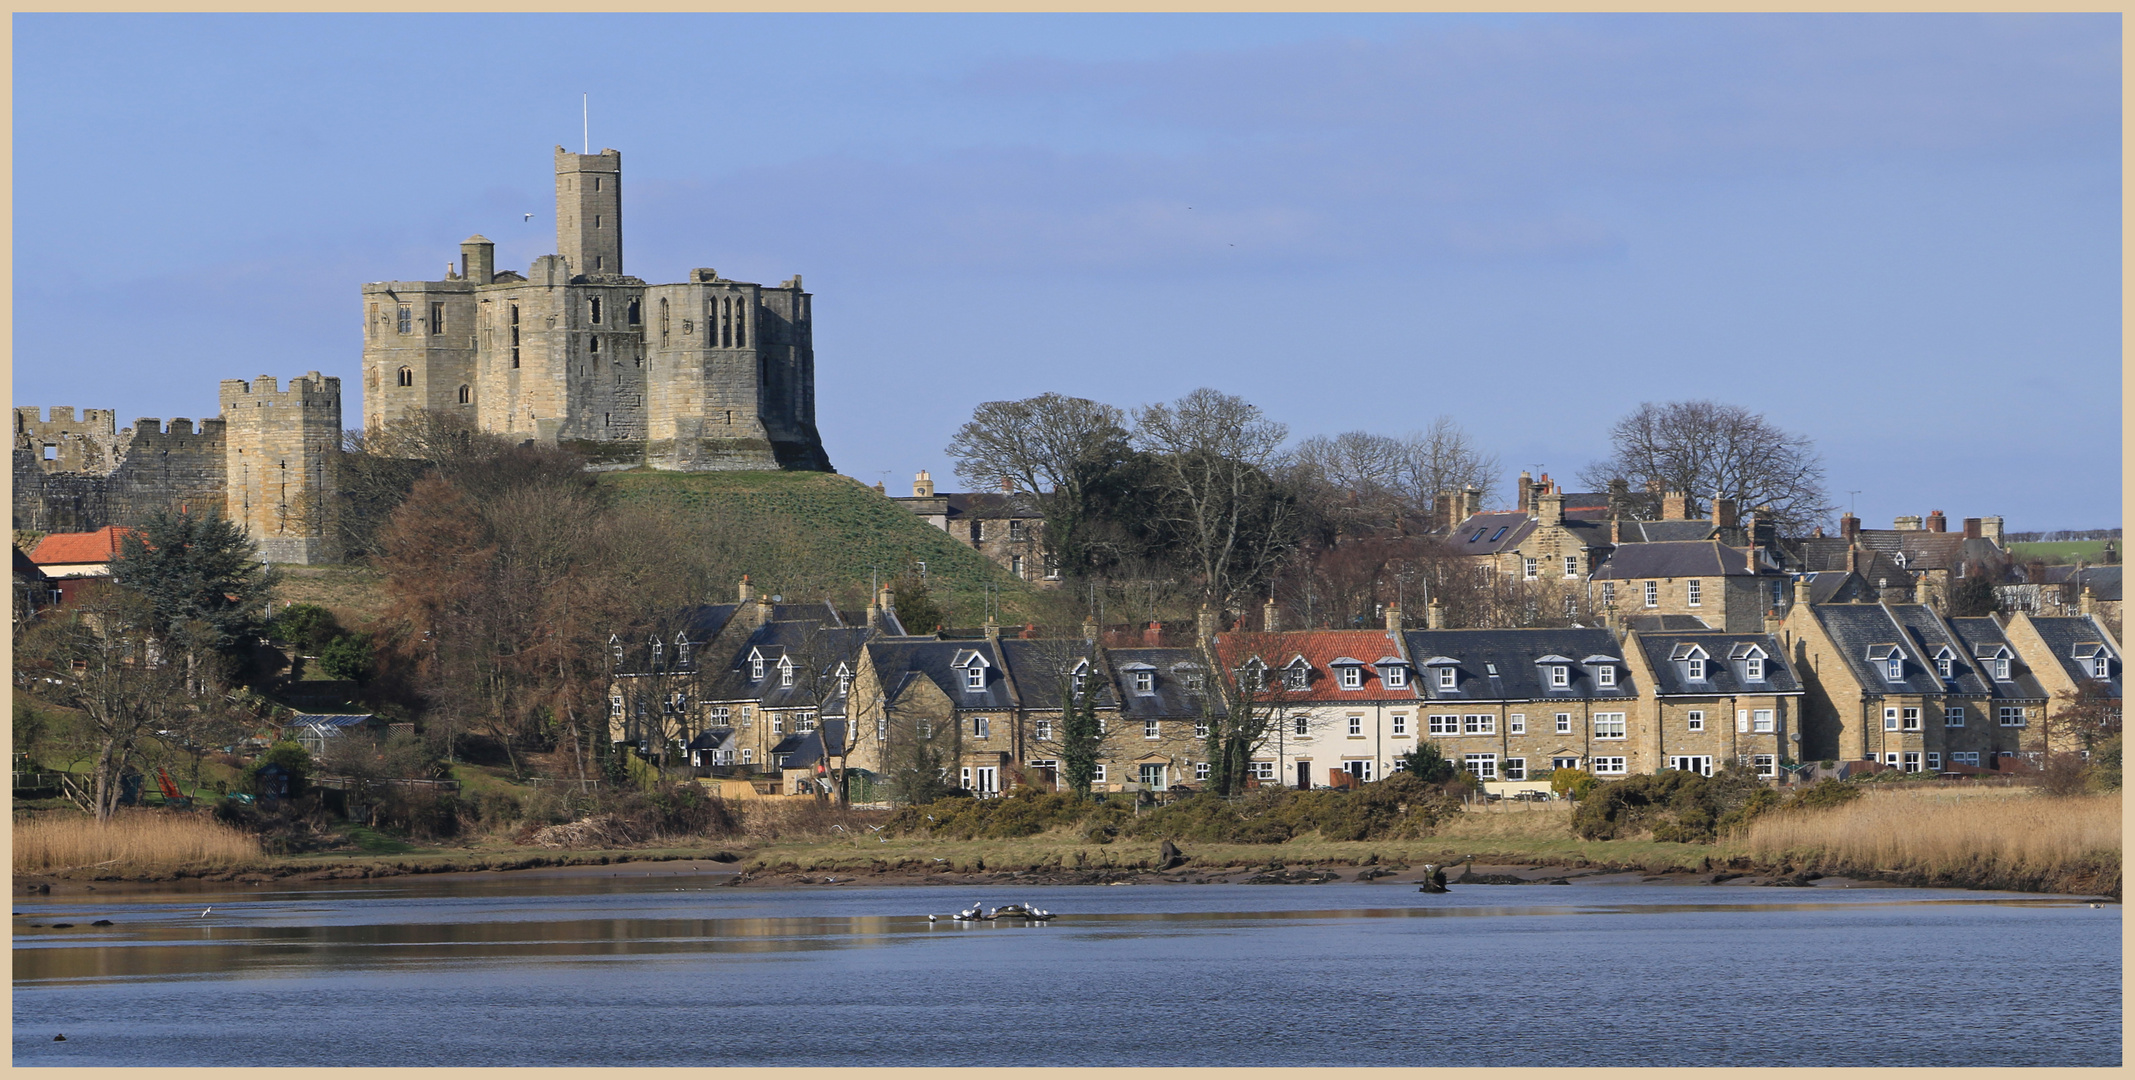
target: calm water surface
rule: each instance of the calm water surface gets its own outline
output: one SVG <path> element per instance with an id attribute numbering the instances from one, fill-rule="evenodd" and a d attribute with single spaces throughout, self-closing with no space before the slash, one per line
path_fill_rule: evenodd
<path id="1" fill-rule="evenodd" d="M 15 1065 L 1713 1065 L 2120 1065 L 2121 908 L 2060 899 L 1959 891 L 1610 885 L 1468 886 L 1434 897 L 1404 885 L 1055 887 L 1022 889 L 864 888 L 779 891 L 720 888 L 711 874 L 601 879 L 402 880 L 287 889 L 16 901 L 13 1012 Z M 1061 914 L 1051 925 L 927 923 L 972 902 L 1028 901 Z"/>

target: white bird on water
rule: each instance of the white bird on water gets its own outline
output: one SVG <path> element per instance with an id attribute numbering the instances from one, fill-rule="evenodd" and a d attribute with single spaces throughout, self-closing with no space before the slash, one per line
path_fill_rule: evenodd
<path id="1" fill-rule="evenodd" d="M 201 913 L 200 917 L 205 917 L 212 911 L 212 907 L 210 906 Z"/>

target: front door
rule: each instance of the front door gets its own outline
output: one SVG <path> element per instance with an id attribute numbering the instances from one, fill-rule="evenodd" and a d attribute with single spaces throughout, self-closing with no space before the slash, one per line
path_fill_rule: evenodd
<path id="1" fill-rule="evenodd" d="M 974 794 L 983 797 L 998 792 L 998 767 L 978 767 L 974 770 L 976 783 Z"/>
<path id="2" fill-rule="evenodd" d="M 1166 765 L 1154 763 L 1145 763 L 1140 765 L 1139 770 L 1141 784 L 1146 788 L 1153 791 L 1161 791 L 1166 789 L 1165 780 Z"/>
<path id="3" fill-rule="evenodd" d="M 1308 761 L 1300 761 L 1296 763 L 1297 777 L 1297 788 L 1301 790 L 1309 790 L 1312 786 L 1310 771 L 1312 764 Z"/>
<path id="4" fill-rule="evenodd" d="M 1712 760 L 1710 756 L 1700 756 L 1673 756 L 1669 759 L 1671 768 L 1683 771 L 1695 772 L 1708 777 L 1712 774 Z"/>

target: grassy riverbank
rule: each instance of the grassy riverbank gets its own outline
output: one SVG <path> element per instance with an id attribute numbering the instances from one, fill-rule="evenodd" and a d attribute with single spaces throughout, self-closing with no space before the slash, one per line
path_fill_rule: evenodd
<path id="1" fill-rule="evenodd" d="M 1713 844 L 1663 842 L 1644 834 L 1603 841 L 1580 840 L 1571 830 L 1569 803 L 1472 807 L 1441 820 L 1425 837 L 1333 841 L 1314 831 L 1277 844 L 1180 841 L 1189 875 L 1278 865 L 1294 868 L 1418 867 L 1425 863 L 1628 869 L 1651 873 L 1755 873 L 1778 876 L 1818 873 L 1926 886 L 1970 887 L 2119 896 L 2119 795 L 2051 799 L 2027 791 L 1875 790 L 1843 807 L 1766 815 L 1744 833 Z M 1160 865 L 1161 837 L 1117 838 L 1101 843 L 1069 824 L 1021 837 L 961 839 L 877 831 L 887 813 L 785 807 L 741 814 L 737 833 L 719 837 L 666 837 L 634 846 L 575 849 L 515 845 L 496 838 L 464 844 L 418 845 L 381 836 L 353 836 L 344 848 L 276 858 L 236 845 L 201 815 L 123 814 L 105 835 L 84 819 L 16 824 L 16 876 L 131 880 L 372 877 L 481 870 L 513 870 L 693 860 L 727 864 L 753 878 L 795 875 L 915 882 L 937 875 L 1036 875 L 1096 879 L 1150 871 Z"/>

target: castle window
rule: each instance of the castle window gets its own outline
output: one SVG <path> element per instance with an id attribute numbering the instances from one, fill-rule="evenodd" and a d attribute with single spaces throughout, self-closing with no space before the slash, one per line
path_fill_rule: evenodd
<path id="1" fill-rule="evenodd" d="M 511 354 L 510 359 L 512 368 L 516 369 L 520 367 L 520 310 L 518 304 L 514 303 L 509 305 L 510 338 Z"/>
<path id="2" fill-rule="evenodd" d="M 595 256 L 595 270 L 599 271 L 604 269 L 604 257 L 600 256 Z"/>
<path id="3" fill-rule="evenodd" d="M 397 378 L 397 385 L 401 387 L 411 387 L 413 381 L 411 368 L 404 366 L 398 369 Z"/>
<path id="4" fill-rule="evenodd" d="M 397 309 L 396 327 L 398 333 L 405 334 L 412 332 L 412 308 L 407 305 L 399 305 Z"/>
<path id="5" fill-rule="evenodd" d="M 443 332 L 445 323 L 445 305 L 441 303 L 430 303 L 429 325 L 428 329 L 430 334 L 438 334 Z"/>
<path id="6" fill-rule="evenodd" d="M 596 214 L 593 218 L 593 226 L 596 230 L 602 227 L 602 220 L 600 215 Z"/>
<path id="7" fill-rule="evenodd" d="M 471 388 L 466 385 L 459 386 L 458 395 L 459 403 L 463 405 L 471 403 Z"/>
<path id="8" fill-rule="evenodd" d="M 588 334 L 588 351 L 592 354 L 598 354 L 600 351 L 600 338 L 596 335 Z"/>
<path id="9" fill-rule="evenodd" d="M 602 302 L 598 297 L 589 299 L 590 323 L 598 325 L 602 320 Z"/>
<path id="10" fill-rule="evenodd" d="M 721 303 L 722 307 L 722 316 L 721 345 L 726 346 L 734 345 L 733 334 L 733 304 L 731 298 L 724 298 Z"/>
<path id="11" fill-rule="evenodd" d="M 598 191 L 602 190 L 602 178 L 598 177 L 594 177 L 594 190 Z"/>
<path id="12" fill-rule="evenodd" d="M 669 304 L 667 299 L 662 298 L 660 302 L 660 310 L 659 325 L 662 347 L 669 345 Z M 635 304 L 633 304 L 633 312 L 635 309 Z M 685 322 L 685 333 L 687 328 Z"/>
<path id="13" fill-rule="evenodd" d="M 57 446 L 50 444 L 44 444 L 42 448 L 43 454 L 43 459 L 49 461 L 55 461 Z"/>
<path id="14" fill-rule="evenodd" d="M 745 306 L 736 310 L 735 325 L 735 346 L 740 347 L 747 347 L 746 311 Z"/>

